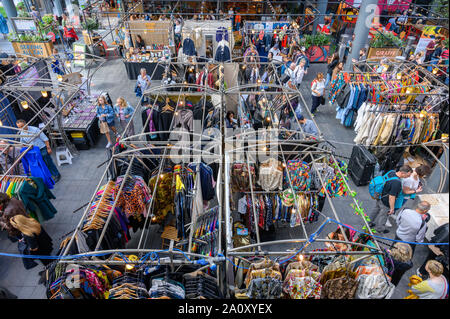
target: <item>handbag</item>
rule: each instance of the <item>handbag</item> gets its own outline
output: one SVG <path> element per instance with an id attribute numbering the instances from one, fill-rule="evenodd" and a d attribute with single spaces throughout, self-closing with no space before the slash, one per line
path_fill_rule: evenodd
<path id="1" fill-rule="evenodd" d="M 18 245 L 18 249 L 20 254 L 23 255 L 31 255 L 29 249 L 29 247 L 25 240 L 23 239 L 24 240 L 19 240 Z M 25 269 L 28 269 L 26 270 L 33 268 L 38 265 L 33 259 L 29 258 L 22 258 L 22 259 Z"/>
<path id="2" fill-rule="evenodd" d="M 99 121 L 99 124 L 100 132 L 104 134 L 105 133 L 109 132 L 109 127 L 107 123 L 108 122 L 103 121 Z"/>
<path id="3" fill-rule="evenodd" d="M 142 95 L 142 91 L 140 87 L 136 84 L 134 91 L 136 95 L 136 97 L 141 97 Z"/>

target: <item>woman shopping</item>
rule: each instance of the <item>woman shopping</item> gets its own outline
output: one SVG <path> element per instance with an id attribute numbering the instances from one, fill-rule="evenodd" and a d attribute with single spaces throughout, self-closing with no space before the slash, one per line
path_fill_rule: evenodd
<path id="1" fill-rule="evenodd" d="M 130 106 L 127 102 L 123 97 L 119 97 L 116 101 L 116 105 L 114 107 L 114 111 L 119 122 L 120 127 L 122 131 L 121 133 L 123 137 L 124 136 L 134 135 L 135 134 L 133 121 L 132 122 L 132 117 L 134 110 L 134 108 Z M 127 132 L 124 131 L 129 124 Z"/>
<path id="2" fill-rule="evenodd" d="M 150 87 L 151 83 L 151 79 L 149 75 L 147 73 L 145 68 L 141 68 L 140 70 L 140 74 L 137 79 L 136 87 L 135 91 L 140 91 L 140 93 L 135 94 L 138 96 L 142 96 L 146 90 Z M 148 102 L 147 100 L 148 98 L 144 96 L 143 98 L 143 102 Z"/>
<path id="3" fill-rule="evenodd" d="M 320 104 L 324 104 L 324 96 L 325 82 L 323 73 L 318 73 L 315 79 L 312 81 L 311 85 L 312 99 L 312 103 L 311 112 L 313 116 Z"/>
<path id="4" fill-rule="evenodd" d="M 429 275 L 429 279 L 426 280 L 412 286 L 411 289 L 412 293 L 418 297 L 418 299 L 445 299 L 448 294 L 448 284 L 446 278 L 442 275 L 444 270 L 442 264 L 434 260 L 429 260 L 426 265 L 425 268 Z"/>
<path id="5" fill-rule="evenodd" d="M 117 135 L 117 131 L 115 127 L 115 115 L 113 107 L 106 102 L 106 98 L 104 96 L 100 96 L 97 101 L 98 104 L 96 108 L 97 116 L 99 120 L 100 132 L 106 136 L 108 143 L 106 146 L 107 149 L 111 146 L 111 142 L 110 129 Z"/>
<path id="6" fill-rule="evenodd" d="M 19 236 L 19 249 L 23 253 L 30 255 L 36 255 L 47 256 L 51 255 L 53 248 L 52 244 L 52 240 L 45 230 L 40 224 L 39 222 L 32 218 L 21 215 L 17 215 L 12 217 L 10 221 L 12 226 L 19 231 L 20 235 Z M 45 266 L 52 262 L 52 259 L 40 259 L 43 265 Z M 28 261 L 34 261 L 28 258 L 27 257 Z M 24 247 L 22 250 L 20 247 Z"/>

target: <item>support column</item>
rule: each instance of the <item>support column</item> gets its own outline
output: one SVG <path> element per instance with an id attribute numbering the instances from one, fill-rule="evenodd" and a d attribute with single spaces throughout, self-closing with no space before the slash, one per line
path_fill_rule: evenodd
<path id="1" fill-rule="evenodd" d="M 318 0 L 318 10 L 320 15 L 318 17 L 314 22 L 313 25 L 313 35 L 314 33 L 315 35 L 318 24 L 323 24 L 324 22 L 324 20 L 328 3 L 328 0 Z"/>
<path id="2" fill-rule="evenodd" d="M 58 16 L 62 16 L 63 12 L 64 13 L 62 5 L 61 0 L 54 0 L 55 7 L 56 11 L 56 13 Z"/>
<path id="3" fill-rule="evenodd" d="M 372 23 L 372 19 L 378 14 L 378 10 L 377 6 L 378 0 L 364 0 L 361 4 L 357 20 L 354 31 L 355 38 L 352 44 L 352 48 L 351 52 L 348 57 L 344 69 L 346 71 L 352 71 L 352 59 L 359 60 L 359 52 L 365 45 L 367 41 L 369 33 L 370 28 Z"/>
<path id="4" fill-rule="evenodd" d="M 8 19 L 10 28 L 9 29 L 14 31 L 15 33 L 16 31 L 14 25 L 11 20 L 11 18 L 16 17 L 17 17 L 17 12 L 16 7 L 13 1 L 14 0 L 2 0 L 2 3 L 4 8 L 6 12 L 7 18 Z"/>

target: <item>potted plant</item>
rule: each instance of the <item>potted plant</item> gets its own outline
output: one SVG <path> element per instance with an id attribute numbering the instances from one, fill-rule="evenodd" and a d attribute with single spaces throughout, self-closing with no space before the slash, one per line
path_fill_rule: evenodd
<path id="1" fill-rule="evenodd" d="M 35 32 L 33 33 L 25 33 L 21 34 L 11 33 L 8 37 L 8 39 L 11 43 L 16 53 L 21 54 L 29 55 L 37 57 L 47 57 L 53 54 L 53 44 L 49 38 L 45 35 L 39 32 Z"/>
<path id="2" fill-rule="evenodd" d="M 326 62 L 330 52 L 331 37 L 325 33 L 319 32 L 313 35 L 305 35 L 300 41 L 299 45 L 305 47 L 307 56 L 310 62 Z"/>
<path id="3" fill-rule="evenodd" d="M 50 33 L 48 32 L 53 32 L 55 35 L 57 32 L 57 26 L 58 26 L 57 22 L 52 14 L 47 14 L 42 17 L 42 21 L 39 21 L 38 24 L 41 31 L 42 32 L 46 34 Z"/>
<path id="4" fill-rule="evenodd" d="M 81 23 L 83 29 L 84 29 L 82 32 L 85 44 L 87 45 L 91 45 L 94 41 L 92 41 L 92 33 L 99 28 L 99 23 L 97 19 L 91 18 L 86 18 L 86 20 L 85 21 Z"/>
<path id="5" fill-rule="evenodd" d="M 390 32 L 380 32 L 375 35 L 370 42 L 370 46 L 369 51 L 367 55 L 367 59 L 372 60 L 387 58 L 394 58 L 402 53 L 402 48 L 405 47 L 405 42 Z"/>

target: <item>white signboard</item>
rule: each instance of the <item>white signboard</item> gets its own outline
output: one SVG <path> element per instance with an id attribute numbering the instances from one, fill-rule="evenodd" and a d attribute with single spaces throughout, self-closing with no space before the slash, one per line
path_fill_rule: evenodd
<path id="1" fill-rule="evenodd" d="M 33 19 L 19 18 L 12 18 L 13 21 L 17 31 L 20 32 L 27 32 L 36 31 L 37 29 L 35 21 Z"/>

